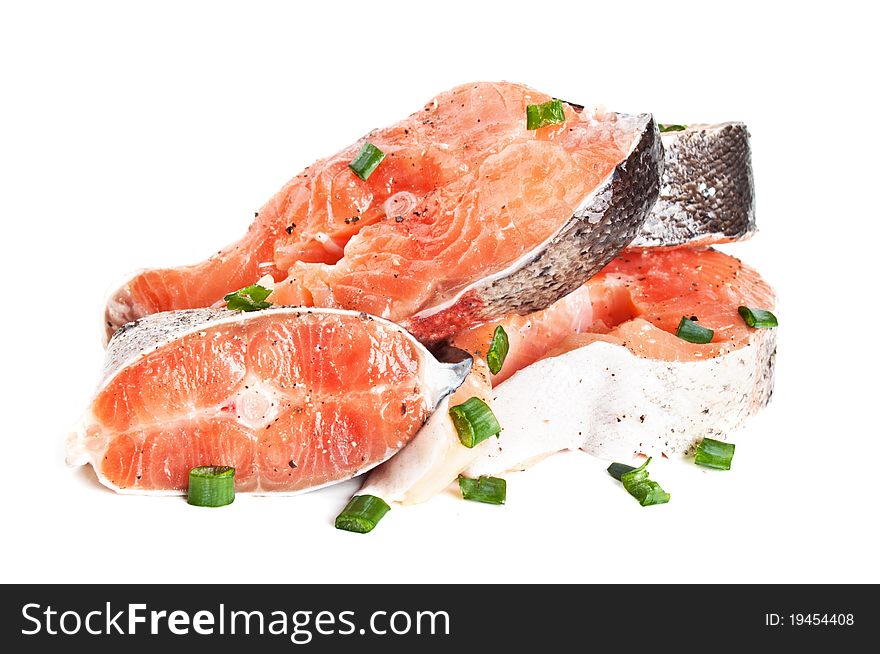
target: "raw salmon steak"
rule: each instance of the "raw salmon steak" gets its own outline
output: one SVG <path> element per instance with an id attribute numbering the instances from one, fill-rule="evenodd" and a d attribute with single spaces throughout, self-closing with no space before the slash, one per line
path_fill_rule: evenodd
<path id="1" fill-rule="evenodd" d="M 722 440 L 768 402 L 772 392 L 776 329 L 749 329 L 737 311 L 739 306 L 773 309 L 774 293 L 756 272 L 735 258 L 709 248 L 627 250 L 579 289 L 546 309 L 526 316 L 515 315 L 456 335 L 453 344 L 475 355 L 475 370 L 449 401 L 452 405 L 473 394 L 489 402 L 502 427 L 500 439 L 490 438 L 469 451 L 460 445 L 447 412 L 437 412 L 414 440 L 395 457 L 371 473 L 362 491 L 390 501 L 413 503 L 423 501 L 445 488 L 461 472 L 473 477 L 523 468 L 559 450 L 580 449 L 604 458 L 627 459 L 637 454 L 667 456 L 690 451 L 705 435 Z M 491 376 L 482 361 L 497 325 L 503 325 L 509 340 L 509 352 L 499 373 Z M 715 330 L 711 343 L 693 344 L 674 335 L 682 317 L 697 317 L 699 324 Z"/>
<path id="2" fill-rule="evenodd" d="M 738 312 L 739 307 L 774 309 L 775 294 L 758 273 L 735 258 L 711 249 L 684 248 L 665 251 L 637 250 L 625 252 L 552 313 L 537 314 L 528 325 L 517 316 L 509 327 L 520 347 L 520 357 L 506 362 L 494 391 L 493 406 L 505 428 L 502 444 L 489 444 L 469 472 L 515 468 L 561 449 L 582 449 L 601 458 L 625 460 L 636 455 L 667 456 L 690 453 L 704 436 L 724 440 L 770 400 L 773 388 L 777 329 L 750 329 Z M 715 330 L 711 343 L 691 344 L 675 335 L 681 317 L 696 318 L 699 324 Z M 553 379 L 552 389 L 540 381 Z M 532 341 L 529 333 L 542 334 Z"/>
<path id="3" fill-rule="evenodd" d="M 140 272 L 111 295 L 105 314 L 108 335 L 127 322 L 158 311 L 211 306 L 226 294 L 271 274 L 276 281 L 273 303 L 364 311 L 403 324 L 424 342 L 436 342 L 462 329 L 508 314 L 540 310 L 579 286 L 633 240 L 658 196 L 663 149 L 652 116 L 580 110 L 563 103 L 563 121 L 527 130 L 527 106 L 549 102 L 551 97 L 522 85 L 504 82 L 466 84 L 436 96 L 421 110 L 393 126 L 377 130 L 333 156 L 317 162 L 292 179 L 261 210 L 245 237 L 202 263 L 187 267 Z M 348 166 L 368 143 L 385 155 L 365 181 Z"/>
<path id="4" fill-rule="evenodd" d="M 470 367 L 470 359 L 454 364 L 441 364 L 406 331 L 394 324 L 353 311 L 282 308 L 246 313 L 211 308 L 155 314 L 123 328 L 109 343 L 104 379 L 78 430 L 68 440 L 68 461 L 72 464 L 92 464 L 101 482 L 119 492 L 184 492 L 190 468 L 203 465 L 227 465 L 236 468 L 236 490 L 293 492 L 318 487 L 352 477 L 384 461 L 413 437 L 443 397 L 460 385 Z"/>

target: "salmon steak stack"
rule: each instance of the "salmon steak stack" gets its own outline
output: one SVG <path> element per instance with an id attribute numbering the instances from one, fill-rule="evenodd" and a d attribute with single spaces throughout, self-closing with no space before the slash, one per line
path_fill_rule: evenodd
<path id="1" fill-rule="evenodd" d="M 705 437 L 723 441 L 770 400 L 775 346 L 774 293 L 753 269 L 711 246 L 751 237 L 756 230 L 748 129 L 741 123 L 663 127 L 649 114 L 628 115 L 565 102 L 520 84 L 479 82 L 438 94 L 410 117 L 367 136 L 300 172 L 261 208 L 244 238 L 197 265 L 139 271 L 111 293 L 103 313 L 108 357 L 96 395 L 68 442 L 68 462 L 92 465 L 100 482 L 119 492 L 185 494 L 194 468 L 233 468 L 236 492 L 303 492 L 371 471 L 352 504 L 375 507 L 426 501 L 455 481 L 518 471 L 555 452 L 577 448 L 608 460 L 693 453 Z"/>

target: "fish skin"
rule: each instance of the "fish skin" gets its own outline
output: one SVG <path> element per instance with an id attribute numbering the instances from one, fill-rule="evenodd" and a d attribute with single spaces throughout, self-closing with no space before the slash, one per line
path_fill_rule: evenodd
<path id="1" fill-rule="evenodd" d="M 300 318 L 310 320 L 314 315 L 331 320 L 336 316 L 350 328 L 365 329 L 359 321 L 375 322 L 383 329 L 403 335 L 418 357 L 418 383 L 426 419 L 446 396 L 460 386 L 470 371 L 472 359 L 459 357 L 453 363 L 441 363 L 400 326 L 380 318 L 346 310 L 293 307 L 273 307 L 259 312 L 238 312 L 212 308 L 183 310 L 149 315 L 118 330 L 108 346 L 102 378 L 95 395 L 96 401 L 109 386 L 132 366 L 166 346 L 198 334 L 210 341 L 213 328 L 241 327 L 252 321 L 278 318 L 280 322 L 294 323 Z M 146 432 L 153 427 L 136 416 L 119 414 L 128 396 L 137 397 L 143 389 L 124 385 L 100 406 L 114 408 L 110 418 L 103 411 L 95 412 L 95 405 L 89 408 L 66 443 L 68 465 L 92 464 L 101 483 L 120 493 L 153 494 L 182 494 L 182 488 L 147 488 L 140 486 L 120 486 L 104 474 L 101 462 L 116 438 L 128 438 L 127 433 Z M 375 458 L 345 472 L 343 477 L 326 479 L 323 483 L 310 486 L 283 488 L 261 486 L 255 479 L 244 480 L 245 486 L 239 492 L 290 494 L 302 492 L 341 481 L 366 471 L 390 457 L 396 450 L 389 446 L 384 457 Z M 215 373 L 210 365 L 196 365 L 193 369 L 184 371 L 174 379 L 217 395 L 219 370 Z M 214 410 L 235 396 L 241 380 L 229 382 L 228 390 L 220 387 L 220 405 L 216 397 L 190 408 L 197 413 L 211 411 L 204 421 L 214 421 L 225 415 Z M 182 422 L 185 426 L 197 420 L 185 412 L 173 413 L 181 402 L 176 396 L 170 410 L 173 415 L 169 428 Z M 240 433 L 253 432 L 253 439 L 261 428 L 236 421 L 227 415 L 223 420 Z M 324 442 L 326 450 L 330 448 L 334 430 L 329 426 Z M 173 394 L 177 382 L 162 378 Z M 339 387 L 340 404 L 344 401 L 348 388 Z M 198 463 L 230 465 L 226 460 Z M 225 342 L 241 339 L 235 331 Z M 402 446 L 407 439 L 403 433 L 396 447 Z M 273 434 L 284 428 L 282 423 L 276 426 Z M 318 441 L 323 437 L 316 433 Z"/>
<path id="2" fill-rule="evenodd" d="M 636 116 L 621 116 L 621 120 L 635 121 L 638 126 L 632 149 L 625 160 L 618 164 L 603 184 L 599 186 L 566 223 L 551 238 L 507 269 L 471 285 L 458 294 L 449 307 L 422 312 L 401 323 L 421 341 L 430 344 L 440 342 L 469 326 L 490 321 L 511 313 L 524 314 L 543 309 L 573 291 L 600 270 L 633 240 L 659 195 L 659 179 L 663 169 L 664 155 L 658 128 L 649 113 Z"/>
<path id="3" fill-rule="evenodd" d="M 756 232 L 754 180 L 751 163 L 751 151 L 747 126 L 741 122 L 727 122 L 718 124 L 695 124 L 682 131 L 665 132 L 661 134 L 665 155 L 665 165 L 662 173 L 659 198 L 630 247 L 657 247 L 714 244 L 748 239 Z"/>

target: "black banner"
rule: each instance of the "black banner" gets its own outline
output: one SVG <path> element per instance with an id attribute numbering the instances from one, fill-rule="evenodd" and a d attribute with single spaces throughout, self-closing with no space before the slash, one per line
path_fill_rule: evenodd
<path id="1" fill-rule="evenodd" d="M 754 586 L 664 585 L 577 586 L 515 585 L 506 586 L 406 585 L 370 586 L 314 585 L 288 586 L 224 585 L 180 586 L 158 585 L 4 586 L 0 617 L 3 645 L 37 646 L 43 652 L 81 644 L 94 653 L 117 651 L 133 644 L 161 647 L 165 651 L 189 651 L 193 647 L 210 646 L 213 651 L 296 652 L 334 652 L 345 646 L 379 648 L 384 652 L 440 652 L 455 648 L 537 648 L 541 651 L 597 646 L 606 643 L 650 648 L 665 645 L 684 651 L 704 650 L 712 646 L 809 644 L 811 649 L 868 643 L 877 631 L 878 615 L 877 587 L 829 585 Z"/>

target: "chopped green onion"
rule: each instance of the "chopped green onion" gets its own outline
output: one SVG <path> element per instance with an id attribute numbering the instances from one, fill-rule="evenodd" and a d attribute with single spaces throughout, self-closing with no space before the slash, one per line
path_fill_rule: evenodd
<path id="1" fill-rule="evenodd" d="M 768 310 L 756 308 L 750 308 L 745 306 L 741 306 L 737 309 L 740 315 L 749 327 L 754 328 L 772 328 L 778 326 L 778 321 L 775 315 Z"/>
<path id="2" fill-rule="evenodd" d="M 611 476 L 620 481 L 623 474 L 636 470 L 634 466 L 629 465 L 615 462 L 610 465 L 607 469 L 607 471 Z"/>
<path id="3" fill-rule="evenodd" d="M 465 447 L 472 448 L 481 442 L 492 436 L 500 435 L 501 428 L 495 416 L 487 404 L 477 397 L 472 397 L 463 403 L 450 408 L 449 413 L 460 440 Z"/>
<path id="4" fill-rule="evenodd" d="M 658 128 L 661 133 L 666 132 L 682 131 L 688 128 L 686 125 L 674 124 L 658 124 Z"/>
<path id="5" fill-rule="evenodd" d="M 498 374 L 502 368 L 506 357 L 509 351 L 509 340 L 505 330 L 500 325 L 495 328 L 489 349 L 487 353 L 487 360 L 488 366 L 492 374 Z"/>
<path id="6" fill-rule="evenodd" d="M 695 455 L 695 464 L 703 466 L 723 470 L 730 470 L 732 459 L 734 455 L 735 445 L 731 443 L 727 443 L 709 438 L 704 438 L 697 448 Z"/>
<path id="7" fill-rule="evenodd" d="M 554 99 L 542 104 L 532 105 L 527 105 L 527 130 L 535 130 L 550 124 L 564 123 L 565 119 L 563 104 L 560 99 Z"/>
<path id="8" fill-rule="evenodd" d="M 234 501 L 234 482 L 235 468 L 226 466 L 202 466 L 189 469 L 188 503 L 195 506 L 218 507 L 230 504 Z"/>
<path id="9" fill-rule="evenodd" d="M 650 456 L 642 466 L 631 471 L 621 475 L 621 482 L 628 493 L 637 499 L 642 506 L 646 506 L 667 503 L 670 499 L 670 494 L 665 492 L 656 482 L 648 478 L 647 467 L 651 460 Z"/>
<path id="10" fill-rule="evenodd" d="M 231 310 L 250 311 L 254 311 L 269 308 L 273 304 L 264 300 L 273 292 L 271 290 L 257 284 L 254 284 L 224 296 L 224 300 L 227 304 L 227 308 Z"/>
<path id="11" fill-rule="evenodd" d="M 498 505 L 503 505 L 506 500 L 506 481 L 501 478 L 482 476 L 477 479 L 472 479 L 459 475 L 458 480 L 462 496 L 466 500 Z"/>
<path id="12" fill-rule="evenodd" d="M 370 495 L 359 495 L 352 498 L 345 508 L 335 519 L 335 528 L 357 533 L 369 533 L 391 508 L 385 501 L 378 497 Z"/>
<path id="13" fill-rule="evenodd" d="M 360 178 L 366 181 L 386 156 L 383 152 L 369 142 L 365 142 L 358 154 L 349 164 L 349 168 Z"/>
<path id="14" fill-rule="evenodd" d="M 697 344 L 705 344 L 710 343 L 714 335 L 713 330 L 700 325 L 695 321 L 687 317 L 683 316 L 679 324 L 675 335 L 679 338 L 686 341 Z"/>

